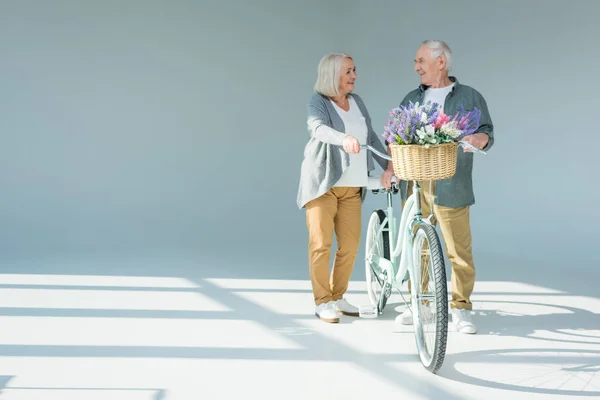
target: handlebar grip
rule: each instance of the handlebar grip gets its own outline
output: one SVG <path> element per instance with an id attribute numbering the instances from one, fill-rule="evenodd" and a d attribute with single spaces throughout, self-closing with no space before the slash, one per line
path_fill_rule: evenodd
<path id="1" fill-rule="evenodd" d="M 475 153 L 477 153 L 485 155 L 487 154 L 486 152 L 482 150 L 477 148 L 469 143 L 468 142 L 460 141 L 458 145 L 469 149 Z"/>

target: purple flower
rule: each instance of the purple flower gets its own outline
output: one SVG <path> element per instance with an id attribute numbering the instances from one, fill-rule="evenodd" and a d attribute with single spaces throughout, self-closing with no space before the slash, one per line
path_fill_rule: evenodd
<path id="1" fill-rule="evenodd" d="M 478 130 L 480 122 L 481 112 L 479 109 L 475 108 L 470 112 L 465 111 L 464 106 L 461 106 L 460 111 L 454 116 L 453 121 L 455 121 L 458 129 L 462 132 L 457 139 L 459 140 L 463 137 L 474 133 Z"/>
<path id="2" fill-rule="evenodd" d="M 384 131 L 383 136 L 388 143 L 419 143 L 419 138 L 416 134 L 416 131 L 427 126 L 435 126 L 436 130 L 434 136 L 439 144 L 454 140 L 457 140 L 464 136 L 476 132 L 479 126 L 481 112 L 477 109 L 466 112 L 463 106 L 456 115 L 450 117 L 453 126 L 461 132 L 458 138 L 453 138 L 440 129 L 444 126 L 440 124 L 438 120 L 443 111 L 438 103 L 427 102 L 426 104 L 417 106 L 410 101 L 408 105 L 402 105 L 389 111 L 389 118 L 384 127 Z"/>

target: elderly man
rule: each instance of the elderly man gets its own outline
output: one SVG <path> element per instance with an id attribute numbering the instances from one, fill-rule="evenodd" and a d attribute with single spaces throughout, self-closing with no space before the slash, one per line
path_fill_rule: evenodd
<path id="1" fill-rule="evenodd" d="M 447 255 L 452 265 L 452 299 L 450 305 L 452 312 L 452 322 L 458 332 L 473 334 L 477 331 L 471 317 L 472 304 L 470 299 L 474 286 L 475 276 L 469 215 L 469 207 L 475 203 L 472 182 L 473 154 L 470 150 L 465 150 L 459 149 L 456 174 L 451 178 L 434 182 L 422 182 L 422 199 L 423 215 L 428 216 L 432 207 L 434 215 L 433 221 L 439 223 L 446 247 Z M 484 98 L 479 92 L 468 86 L 460 84 L 456 78 L 448 75 L 452 65 L 452 53 L 447 44 L 442 41 L 429 40 L 423 42 L 416 53 L 415 70 L 420 76 L 420 86 L 406 95 L 400 105 L 407 105 L 410 101 L 424 104 L 429 101 L 440 104 L 447 115 L 455 115 L 463 105 L 465 110 L 471 110 L 475 107 L 481 111 L 480 125 L 476 133 L 463 139 L 475 147 L 488 151 L 494 142 L 492 121 Z M 412 191 L 412 183 L 403 182 L 401 184 L 402 196 L 405 200 Z M 412 324 L 411 311 L 407 310 L 397 318 L 404 324 Z"/>

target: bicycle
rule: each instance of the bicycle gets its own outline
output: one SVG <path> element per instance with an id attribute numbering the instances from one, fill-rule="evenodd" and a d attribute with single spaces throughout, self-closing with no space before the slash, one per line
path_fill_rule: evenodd
<path id="1" fill-rule="evenodd" d="M 395 182 L 389 190 L 382 187 L 371 189 L 373 193 L 383 192 L 387 194 L 387 210 L 376 209 L 372 213 L 367 226 L 365 260 L 367 291 L 372 305 L 377 308 L 377 313 L 382 314 L 393 289 L 397 289 L 412 314 L 417 348 L 421 362 L 427 370 L 435 374 L 443 364 L 446 350 L 448 325 L 448 297 L 445 264 L 440 239 L 434 226 L 431 222 L 432 213 L 424 219 L 421 208 L 421 188 L 418 181 L 413 181 L 413 191 L 404 204 L 398 229 L 391 197 L 400 190 Z M 383 154 L 369 145 L 361 145 L 361 149 L 369 150 L 378 156 L 388 160 L 393 159 L 389 155 Z M 410 303 L 406 301 L 400 290 L 407 281 L 411 296 Z M 459 142 L 460 146 L 467 147 L 478 153 L 486 153 L 465 142 Z M 420 263 L 420 268 L 415 267 Z"/>

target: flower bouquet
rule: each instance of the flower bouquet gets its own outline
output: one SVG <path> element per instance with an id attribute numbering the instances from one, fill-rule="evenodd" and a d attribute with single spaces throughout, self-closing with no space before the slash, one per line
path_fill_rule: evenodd
<path id="1" fill-rule="evenodd" d="M 401 180 L 431 180 L 446 179 L 452 177 L 456 171 L 457 151 L 459 141 L 464 137 L 475 133 L 479 127 L 481 112 L 477 108 L 467 112 L 462 106 L 460 111 L 453 116 L 446 115 L 437 103 L 428 102 L 424 105 L 410 102 L 408 106 L 401 106 L 390 111 L 390 117 L 384 129 L 383 137 L 390 146 L 395 175 Z"/>

